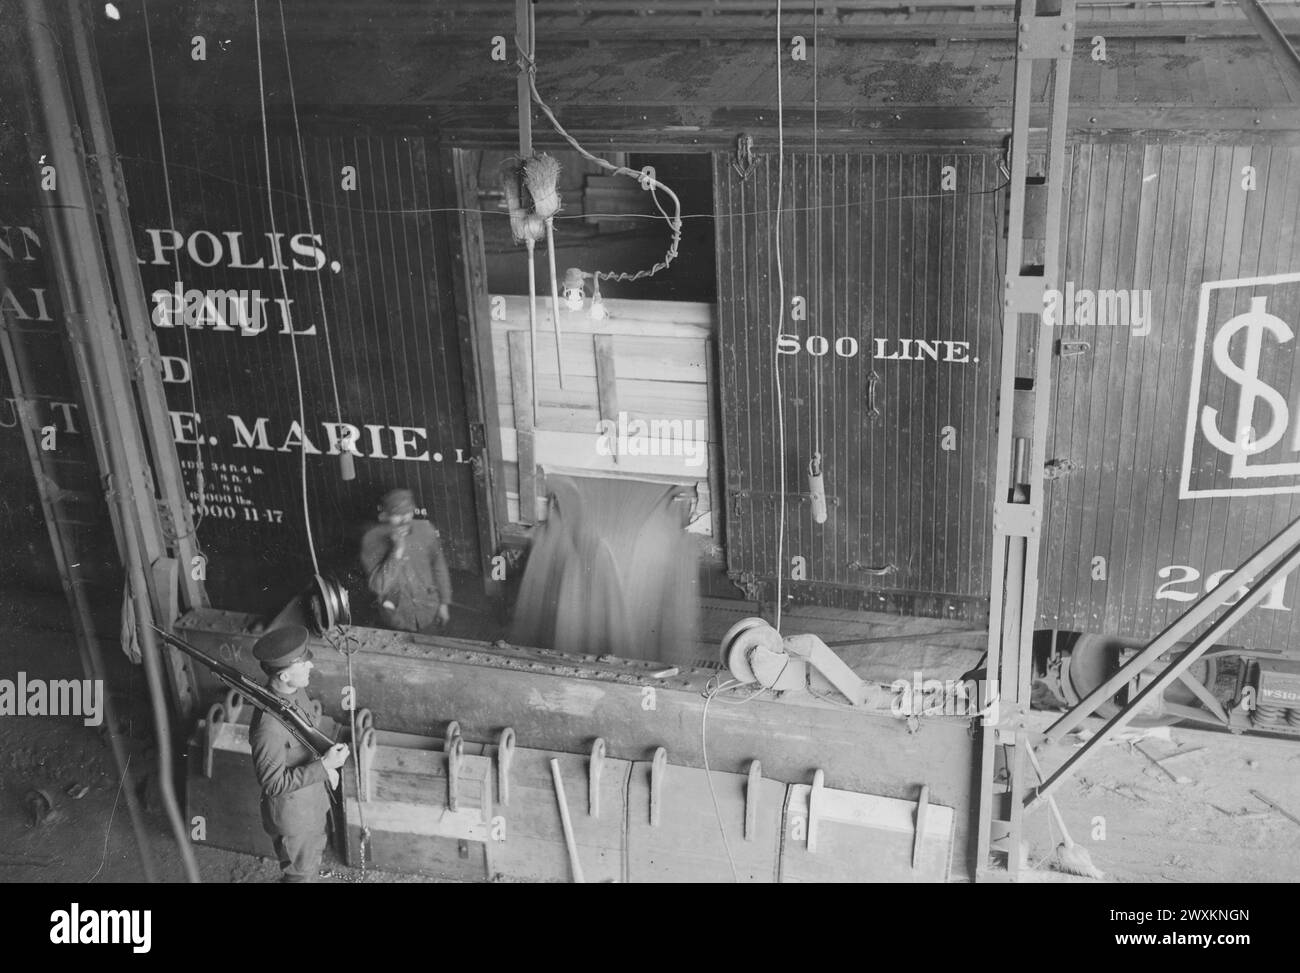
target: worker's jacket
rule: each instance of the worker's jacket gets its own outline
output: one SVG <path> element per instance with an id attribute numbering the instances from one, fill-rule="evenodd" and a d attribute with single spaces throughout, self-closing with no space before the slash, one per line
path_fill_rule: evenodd
<path id="1" fill-rule="evenodd" d="M 380 524 L 367 531 L 362 540 L 361 560 L 369 586 L 379 602 L 382 622 L 385 627 L 416 632 L 428 630 L 433 626 L 440 606 L 452 600 L 450 575 L 437 531 L 428 520 L 412 520 L 402 558 L 395 557 L 391 525 Z"/>
<path id="2" fill-rule="evenodd" d="M 315 752 L 298 740 L 283 723 L 259 709 L 252 718 L 249 736 L 255 771 L 262 790 L 261 811 L 264 828 L 270 835 L 286 835 L 323 830 L 330 804 L 326 770 Z M 316 725 L 310 699 L 301 689 L 285 700 L 292 703 L 309 723 Z"/>

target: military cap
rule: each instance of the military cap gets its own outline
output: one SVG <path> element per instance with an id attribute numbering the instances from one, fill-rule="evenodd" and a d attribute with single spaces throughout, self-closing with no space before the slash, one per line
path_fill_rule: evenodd
<path id="1" fill-rule="evenodd" d="M 300 625 L 288 625 L 263 635 L 254 646 L 253 655 L 265 668 L 276 669 L 284 669 L 300 661 L 313 659 L 313 655 L 308 646 L 310 638 L 308 630 Z"/>
<path id="2" fill-rule="evenodd" d="M 415 512 L 415 503 L 413 493 L 408 489 L 394 489 L 385 494 L 380 505 L 384 515 L 400 515 Z"/>

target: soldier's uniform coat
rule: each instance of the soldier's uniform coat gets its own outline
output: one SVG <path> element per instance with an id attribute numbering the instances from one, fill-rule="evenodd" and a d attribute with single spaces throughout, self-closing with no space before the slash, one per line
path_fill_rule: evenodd
<path id="1" fill-rule="evenodd" d="M 286 882 L 310 882 L 316 878 L 326 841 L 326 820 L 330 805 L 326 770 L 316 753 L 302 743 L 278 720 L 259 709 L 252 719 L 249 736 L 255 771 L 262 789 L 261 810 L 263 826 L 272 838 Z M 302 688 L 284 700 L 291 703 L 310 724 L 316 725 L 310 698 Z"/>

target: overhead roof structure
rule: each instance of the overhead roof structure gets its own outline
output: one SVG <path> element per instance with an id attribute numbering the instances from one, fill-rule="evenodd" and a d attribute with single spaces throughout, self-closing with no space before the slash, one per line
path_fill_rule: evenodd
<path id="1" fill-rule="evenodd" d="M 567 128 L 580 138 L 615 140 L 621 149 L 646 145 L 729 148 L 741 131 L 754 133 L 760 150 L 776 122 L 776 78 L 772 58 L 755 58 L 756 43 L 775 43 L 774 3 L 671 0 L 644 12 L 626 12 L 624 4 L 586 2 L 537 4 L 537 86 Z M 513 5 L 507 0 L 469 4 L 287 2 L 284 13 L 296 72 L 310 72 L 310 84 L 299 84 L 298 97 L 318 121 L 440 132 L 462 143 L 508 144 L 515 137 L 516 109 Z M 1123 4 L 1105 2 L 1082 6 L 1070 92 L 1071 137 L 1175 139 L 1185 134 L 1239 142 L 1244 132 L 1283 142 L 1300 130 L 1300 80 L 1271 51 L 1236 4 L 1205 3 Z M 816 24 L 816 120 L 820 144 L 997 143 L 1009 132 L 1014 51 L 1011 3 L 993 0 L 972 8 L 918 0 L 906 5 L 859 1 L 822 5 Z M 222 2 L 168 7 L 152 24 L 165 103 L 221 112 L 257 104 L 256 73 L 250 70 L 253 35 L 247 5 Z M 113 104 L 148 104 L 152 102 L 140 22 L 106 23 L 99 42 Z M 797 146 L 813 131 L 814 57 L 810 46 L 807 61 L 791 61 L 783 76 L 786 139 Z M 783 16 L 782 36 L 814 38 L 808 3 Z M 1300 38 L 1300 3 L 1274 3 L 1267 6 L 1281 28 Z M 189 38 L 205 32 L 219 42 L 204 65 L 190 62 Z M 283 75 L 272 66 L 267 79 L 270 104 L 285 101 Z M 506 59 L 491 58 L 496 37 L 506 39 Z M 263 31 L 278 33 L 278 24 L 264 8 Z M 1096 59 L 1093 37 L 1105 38 L 1105 60 Z M 540 123 L 536 135 L 542 146 L 555 137 Z"/>

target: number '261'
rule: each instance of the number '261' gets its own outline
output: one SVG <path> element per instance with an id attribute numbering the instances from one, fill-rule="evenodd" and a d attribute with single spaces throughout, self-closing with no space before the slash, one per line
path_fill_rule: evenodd
<path id="1" fill-rule="evenodd" d="M 1171 579 L 1160 586 L 1155 595 L 1156 600 L 1164 599 L 1182 602 L 1194 601 L 1199 595 L 1196 591 L 1174 590 L 1177 585 L 1196 583 L 1202 574 L 1199 570 L 1187 565 L 1168 565 L 1157 570 L 1158 577 Z M 1285 579 L 1278 582 L 1269 589 L 1267 596 L 1257 607 L 1264 609 L 1287 611 L 1292 609 L 1283 603 Z M 1208 575 L 1204 582 L 1204 591 L 1209 593 L 1236 569 L 1223 569 Z M 1243 587 L 1227 599 L 1226 604 L 1234 604 L 1244 596 L 1247 590 Z"/>

